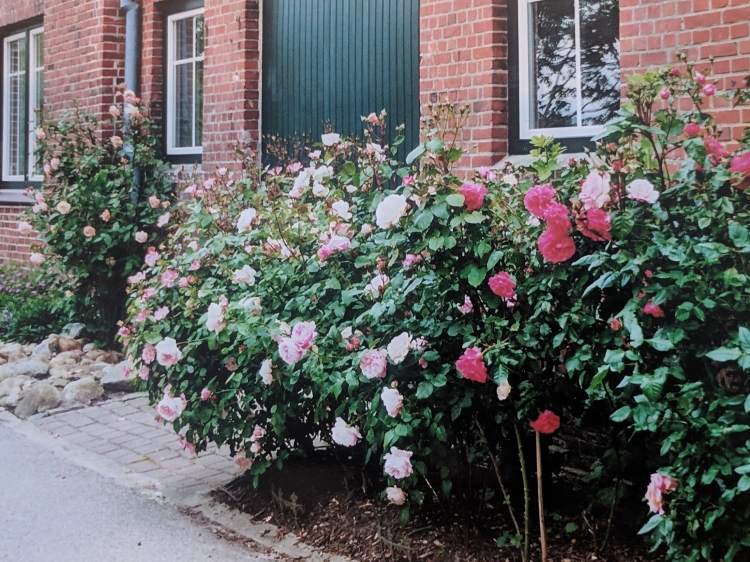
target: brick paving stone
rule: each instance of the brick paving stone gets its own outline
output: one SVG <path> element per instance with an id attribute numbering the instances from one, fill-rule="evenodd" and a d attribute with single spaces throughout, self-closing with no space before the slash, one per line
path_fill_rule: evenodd
<path id="1" fill-rule="evenodd" d="M 68 417 L 63 421 L 67 424 L 75 428 L 78 428 L 95 423 L 92 419 L 80 414 L 76 414 Z"/>
<path id="2" fill-rule="evenodd" d="M 160 462 L 161 466 L 171 470 L 178 471 L 183 468 L 191 466 L 192 462 L 188 459 L 184 457 L 180 456 L 172 459 L 168 459 Z"/>
<path id="3" fill-rule="evenodd" d="M 119 445 L 106 441 L 94 447 L 86 447 L 90 451 L 99 454 L 103 454 L 109 452 L 122 449 Z"/>
<path id="4" fill-rule="evenodd" d="M 145 440 L 138 443 L 131 443 L 124 445 L 129 449 L 133 451 L 144 455 L 148 455 L 157 451 L 161 450 L 160 444 Z"/>

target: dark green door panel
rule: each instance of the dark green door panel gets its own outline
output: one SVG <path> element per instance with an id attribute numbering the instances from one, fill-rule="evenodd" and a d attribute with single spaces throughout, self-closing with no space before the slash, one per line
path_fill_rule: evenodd
<path id="1" fill-rule="evenodd" d="M 287 139 L 297 138 L 302 134 L 309 134 L 313 140 L 319 140 L 326 123 L 330 123 L 334 131 L 342 134 L 361 133 L 363 126 L 360 117 L 385 108 L 388 113 L 389 133 L 387 141 L 393 140 L 395 125 L 405 124 L 405 151 L 409 150 L 418 144 L 419 122 L 419 0 L 265 0 L 263 4 L 263 67 L 262 126 L 264 135 L 277 135 Z"/>

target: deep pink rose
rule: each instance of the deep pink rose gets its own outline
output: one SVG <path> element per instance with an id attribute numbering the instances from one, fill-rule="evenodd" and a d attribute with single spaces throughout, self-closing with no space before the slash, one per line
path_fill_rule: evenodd
<path id="1" fill-rule="evenodd" d="M 485 383 L 488 377 L 486 367 L 483 360 L 480 347 L 466 348 L 466 350 L 456 363 L 456 367 L 459 372 L 464 378 L 478 382 Z"/>
<path id="2" fill-rule="evenodd" d="M 585 214 L 580 216 L 576 221 L 576 227 L 583 235 L 595 241 L 600 241 L 611 240 L 611 235 L 608 233 L 611 226 L 611 217 L 607 212 L 602 209 L 596 208 L 591 208 Z"/>
<path id="3" fill-rule="evenodd" d="M 668 88 L 664 87 L 660 92 L 660 98 L 664 100 L 668 100 L 671 94 Z"/>
<path id="4" fill-rule="evenodd" d="M 733 184 L 736 188 L 744 191 L 750 184 L 750 152 L 734 157 L 731 162 L 729 169 L 730 173 L 736 173 L 741 174 L 745 177 L 738 182 L 733 180 Z"/>
<path id="5" fill-rule="evenodd" d="M 556 196 L 556 191 L 551 185 L 545 184 L 546 185 L 531 187 L 526 193 L 524 197 L 524 204 L 527 210 L 533 215 L 539 218 L 543 218 L 545 211 Z"/>
<path id="6" fill-rule="evenodd" d="M 707 154 L 712 155 L 717 159 L 722 158 L 729 156 L 729 154 L 726 150 L 723 145 L 719 140 L 712 136 L 709 136 L 704 139 L 704 143 L 706 150 Z M 715 164 L 716 160 L 711 159 Z"/>
<path id="7" fill-rule="evenodd" d="M 567 230 L 563 230 L 554 228 L 549 228 L 538 238 L 538 247 L 544 258 L 548 261 L 554 263 L 559 263 L 569 260 L 575 253 L 576 249 L 574 241 L 567 235 Z"/>
<path id="8" fill-rule="evenodd" d="M 460 193 L 464 196 L 466 209 L 469 211 L 479 210 L 482 206 L 484 198 L 488 191 L 484 186 L 476 184 L 466 183 L 461 186 Z"/>
<path id="9" fill-rule="evenodd" d="M 650 299 L 647 304 L 643 308 L 643 312 L 656 318 L 664 318 L 665 314 L 659 305 L 653 305 Z"/>
<path id="10" fill-rule="evenodd" d="M 565 205 L 555 202 L 551 202 L 545 210 L 543 218 L 547 223 L 549 228 L 567 232 L 571 229 L 571 224 L 568 215 L 568 210 Z"/>
<path id="11" fill-rule="evenodd" d="M 708 84 L 704 85 L 703 90 L 704 95 L 709 96 L 713 96 L 716 92 L 717 91 L 716 87 L 712 84 Z"/>
<path id="12" fill-rule="evenodd" d="M 530 422 L 530 426 L 539 433 L 548 434 L 554 433 L 560 426 L 560 418 L 551 411 L 545 409 L 539 416 L 536 421 Z"/>
<path id="13" fill-rule="evenodd" d="M 503 298 L 510 299 L 515 295 L 515 289 L 516 285 L 508 273 L 503 271 L 490 278 L 488 283 L 493 293 Z"/>
<path id="14" fill-rule="evenodd" d="M 684 131 L 686 135 L 691 136 L 696 136 L 701 133 L 701 128 L 699 124 L 692 122 L 690 122 L 685 125 Z"/>

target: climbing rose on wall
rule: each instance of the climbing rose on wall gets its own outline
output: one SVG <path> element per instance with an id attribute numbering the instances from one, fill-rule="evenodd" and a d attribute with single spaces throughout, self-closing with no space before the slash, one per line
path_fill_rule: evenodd
<path id="1" fill-rule="evenodd" d="M 527 210 L 533 215 L 539 218 L 543 218 L 545 212 L 556 196 L 556 191 L 551 185 L 545 184 L 546 185 L 531 187 L 526 193 L 524 197 L 524 204 Z"/>
<path id="2" fill-rule="evenodd" d="M 488 191 L 483 185 L 469 183 L 461 185 L 460 192 L 464 197 L 465 206 L 468 211 L 473 211 L 478 210 L 482 207 L 484 198 Z"/>
<path id="3" fill-rule="evenodd" d="M 456 363 L 456 367 L 459 372 L 464 378 L 481 383 L 485 383 L 487 379 L 487 371 L 482 356 L 480 347 L 474 347 L 465 350 L 465 351 Z"/>

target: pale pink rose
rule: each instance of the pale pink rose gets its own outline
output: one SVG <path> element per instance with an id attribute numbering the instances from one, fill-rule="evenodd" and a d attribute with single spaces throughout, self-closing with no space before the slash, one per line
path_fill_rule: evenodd
<path id="1" fill-rule="evenodd" d="M 386 497 L 391 504 L 398 505 L 404 505 L 407 499 L 405 493 L 400 488 L 393 486 L 386 488 Z"/>
<path id="2" fill-rule="evenodd" d="M 130 332 L 128 328 L 124 326 L 123 326 L 118 329 L 118 336 L 122 337 L 126 337 L 128 336 Z"/>
<path id="3" fill-rule="evenodd" d="M 380 121 L 376 113 L 372 112 L 368 116 L 364 117 L 364 115 L 361 119 L 366 122 L 372 124 L 376 124 Z"/>
<path id="4" fill-rule="evenodd" d="M 141 323 L 144 321 L 148 318 L 148 313 L 145 311 L 140 311 L 136 316 L 134 320 L 132 321 L 135 323 Z"/>
<path id="5" fill-rule="evenodd" d="M 252 231 L 252 224 L 258 220 L 257 211 L 253 208 L 249 208 L 244 210 L 243 210 L 238 219 L 237 224 L 237 229 L 240 233 Z"/>
<path id="6" fill-rule="evenodd" d="M 373 230 L 371 225 L 370 225 L 366 223 L 361 226 L 361 228 L 360 232 L 365 236 L 367 236 L 372 233 Z"/>
<path id="7" fill-rule="evenodd" d="M 169 221 L 170 217 L 170 213 L 168 212 L 160 216 L 157 221 L 156 224 L 157 227 L 162 227 L 166 225 Z"/>
<path id="8" fill-rule="evenodd" d="M 56 170 L 59 168 L 60 164 L 60 160 L 57 158 L 52 158 L 50 161 L 50 168 L 51 166 L 52 170 Z"/>
<path id="9" fill-rule="evenodd" d="M 193 260 L 190 265 L 189 267 L 190 271 L 197 271 L 199 268 L 200 270 L 201 265 L 199 260 Z"/>
<path id="10" fill-rule="evenodd" d="M 293 163 L 288 165 L 287 168 L 287 172 L 291 173 L 292 174 L 296 173 L 303 169 L 303 164 L 299 162 L 295 162 Z"/>
<path id="11" fill-rule="evenodd" d="M 160 281 L 162 286 L 169 288 L 173 287 L 179 276 L 179 273 L 175 270 L 168 269 L 161 276 Z"/>
<path id="12" fill-rule="evenodd" d="M 340 135 L 335 133 L 328 133 L 321 136 L 322 143 L 326 146 L 332 146 L 338 144 L 340 140 Z"/>
<path id="13" fill-rule="evenodd" d="M 115 135 L 110 138 L 111 144 L 112 144 L 114 148 L 118 149 L 122 147 L 123 145 L 123 139 L 119 136 Z"/>
<path id="14" fill-rule="evenodd" d="M 32 225 L 27 222 L 20 222 L 18 225 L 17 229 L 20 234 L 25 235 L 32 233 L 34 230 L 32 226 Z"/>
<path id="15" fill-rule="evenodd" d="M 224 313 L 224 307 L 216 303 L 211 303 L 208 308 L 206 323 L 206 328 L 210 331 L 217 333 L 221 332 L 224 328 L 226 326 L 223 313 Z"/>
<path id="16" fill-rule="evenodd" d="M 496 171 L 489 167 L 480 167 L 476 170 L 480 177 L 488 181 L 496 181 L 498 177 Z"/>
<path id="17" fill-rule="evenodd" d="M 188 244 L 188 248 L 195 252 L 198 250 L 198 243 L 194 240 Z"/>
<path id="18" fill-rule="evenodd" d="M 110 105 L 109 112 L 112 117 L 116 118 L 120 117 L 121 113 L 118 107 L 114 105 Z"/>
<path id="19" fill-rule="evenodd" d="M 411 336 L 407 332 L 403 332 L 392 340 L 388 345 L 387 348 L 388 355 L 394 363 L 398 364 L 404 361 L 408 354 L 411 346 L 412 340 Z"/>
<path id="20" fill-rule="evenodd" d="M 385 387 L 381 393 L 381 400 L 386 409 L 388 415 L 395 418 L 403 411 L 403 398 L 397 389 Z"/>
<path id="21" fill-rule="evenodd" d="M 60 214 L 65 215 L 69 213 L 71 209 L 71 205 L 67 202 L 65 201 L 61 201 L 57 204 L 56 209 Z"/>
<path id="22" fill-rule="evenodd" d="M 380 349 L 370 349 L 363 357 L 360 362 L 360 368 L 364 376 L 369 379 L 385 377 L 387 368 L 387 351 Z"/>
<path id="23" fill-rule="evenodd" d="M 464 303 L 457 306 L 459 311 L 463 314 L 470 314 L 473 310 L 473 304 L 469 296 L 465 294 Z"/>
<path id="24" fill-rule="evenodd" d="M 584 209 L 597 208 L 601 208 L 607 203 L 611 201 L 610 192 L 610 175 L 607 173 L 601 174 L 593 169 L 584 181 L 579 196 L 580 201 L 584 204 Z"/>
<path id="25" fill-rule="evenodd" d="M 397 479 L 402 479 L 411 475 L 413 471 L 412 465 L 410 459 L 413 453 L 409 451 L 399 449 L 394 446 L 390 448 L 390 452 L 385 454 L 384 457 L 385 462 L 384 469 L 387 474 Z"/>
<path id="26" fill-rule="evenodd" d="M 641 202 L 645 202 L 653 205 L 659 198 L 659 194 L 654 187 L 652 183 L 644 179 L 635 179 L 625 188 L 628 194 L 628 198 Z"/>
<path id="27" fill-rule="evenodd" d="M 291 337 L 284 337 L 279 342 L 279 354 L 282 360 L 289 365 L 293 365 L 300 361 L 305 354 L 305 350 L 301 349 Z"/>
<path id="28" fill-rule="evenodd" d="M 159 209 L 161 206 L 161 201 L 155 196 L 150 196 L 148 200 L 149 202 L 150 207 L 154 209 Z"/>
<path id="29" fill-rule="evenodd" d="M 347 447 L 351 447 L 356 445 L 358 440 L 362 437 L 359 431 L 355 428 L 348 425 L 341 417 L 337 417 L 336 422 L 332 430 L 332 438 L 335 443 Z"/>
<path id="30" fill-rule="evenodd" d="M 304 351 L 308 350 L 312 345 L 314 340 L 317 335 L 315 322 L 300 322 L 294 325 L 291 335 L 291 338 L 298 347 Z"/>
<path id="31" fill-rule="evenodd" d="M 385 286 L 389 281 L 389 277 L 384 274 L 378 274 L 365 286 L 364 291 L 367 295 L 374 299 L 379 297 Z"/>
<path id="32" fill-rule="evenodd" d="M 178 348 L 175 340 L 171 338 L 166 338 L 159 342 L 155 347 L 157 362 L 161 365 L 167 367 L 175 365 L 182 357 L 181 351 Z"/>
<path id="33" fill-rule="evenodd" d="M 142 271 L 132 276 L 128 277 L 128 283 L 132 284 L 136 284 L 141 282 L 145 280 L 146 278 L 145 272 L 142 272 Z"/>
<path id="34" fill-rule="evenodd" d="M 147 233 L 143 231 L 137 231 L 135 235 L 135 240 L 140 243 L 144 243 L 147 241 L 148 237 Z"/>
<path id="35" fill-rule="evenodd" d="M 156 261 L 161 255 L 156 251 L 154 247 L 149 247 L 145 256 L 144 261 L 149 267 L 153 267 L 155 265 Z"/>
<path id="36" fill-rule="evenodd" d="M 142 295 L 144 300 L 147 300 L 152 298 L 156 296 L 156 291 L 153 287 L 149 287 L 144 290 L 144 291 Z"/>
<path id="37" fill-rule="evenodd" d="M 90 238 L 96 235 L 96 229 L 89 225 L 85 227 L 84 226 L 83 232 L 86 237 Z"/>
<path id="38" fill-rule="evenodd" d="M 352 218 L 352 214 L 349 210 L 349 204 L 344 201 L 335 201 L 331 206 L 332 210 L 336 216 L 343 218 L 344 220 L 348 220 Z"/>
<path id="39" fill-rule="evenodd" d="M 425 369 L 428 365 L 428 361 L 426 359 L 422 358 L 420 358 L 418 362 L 421 368 Z"/>
<path id="40" fill-rule="evenodd" d="M 169 313 L 170 309 L 166 306 L 161 306 L 163 307 L 158 308 L 155 310 L 153 315 L 155 320 L 160 321 L 167 317 Z"/>
<path id="41" fill-rule="evenodd" d="M 200 397 L 201 401 L 206 401 L 210 400 L 216 396 L 207 388 L 204 388 L 201 392 Z"/>
<path id="42" fill-rule="evenodd" d="M 408 204 L 407 200 L 403 195 L 393 194 L 385 198 L 378 206 L 376 210 L 376 223 L 379 228 L 386 229 L 396 225 L 404 215 L 408 208 Z"/>
<path id="43" fill-rule="evenodd" d="M 236 467 L 241 471 L 245 471 L 249 469 L 252 465 L 252 459 L 243 456 L 236 458 L 234 462 Z M 244 452 L 241 453 L 244 454 Z"/>
<path id="44" fill-rule="evenodd" d="M 508 398 L 510 394 L 512 388 L 510 384 L 508 383 L 507 379 L 503 379 L 500 383 L 497 388 L 497 393 L 498 399 L 502 401 Z"/>
<path id="45" fill-rule="evenodd" d="M 255 283 L 255 276 L 257 272 L 252 268 L 248 265 L 244 265 L 241 269 L 235 270 L 232 277 L 232 282 L 238 284 L 243 283 L 249 286 L 253 286 Z"/>
<path id="46" fill-rule="evenodd" d="M 262 362 L 261 367 L 259 372 L 261 379 L 265 385 L 270 385 L 273 381 L 273 377 L 272 370 L 273 368 L 271 359 L 267 359 Z"/>
<path id="47" fill-rule="evenodd" d="M 144 363 L 151 364 L 155 360 L 156 356 L 156 350 L 154 344 L 146 343 L 141 356 Z"/>
<path id="48" fill-rule="evenodd" d="M 250 441 L 253 442 L 259 441 L 261 439 L 266 435 L 266 431 L 260 426 L 256 424 L 254 428 L 254 430 L 250 438 Z"/>
<path id="49" fill-rule="evenodd" d="M 43 254 L 34 252 L 30 254 L 29 260 L 33 264 L 37 266 L 42 264 L 45 260 L 45 256 Z"/>
<path id="50" fill-rule="evenodd" d="M 659 473 L 655 473 L 651 475 L 651 479 L 645 495 L 651 512 L 660 514 L 664 514 L 663 505 L 663 494 L 668 493 L 677 489 L 678 485 L 677 481 L 667 475 L 663 475 Z"/>
<path id="51" fill-rule="evenodd" d="M 142 366 L 139 371 L 138 377 L 142 380 L 148 380 L 149 376 L 149 370 L 146 366 Z"/>
<path id="52" fill-rule="evenodd" d="M 185 396 L 178 397 L 174 397 L 165 392 L 164 396 L 156 407 L 156 411 L 160 417 L 169 422 L 171 422 L 178 418 L 184 411 L 186 404 Z"/>
<path id="53" fill-rule="evenodd" d="M 260 443 L 256 441 L 257 442 L 253 442 L 250 448 L 251 452 L 255 454 L 259 453 L 262 449 L 262 447 Z"/>
<path id="54" fill-rule="evenodd" d="M 409 269 L 415 264 L 419 264 L 422 260 L 422 256 L 415 254 L 408 253 L 410 254 L 406 254 L 405 258 L 402 263 L 402 266 L 407 269 Z"/>
<path id="55" fill-rule="evenodd" d="M 41 128 L 37 128 L 35 131 L 35 135 L 38 140 L 44 140 L 46 139 L 46 135 L 45 131 Z"/>

